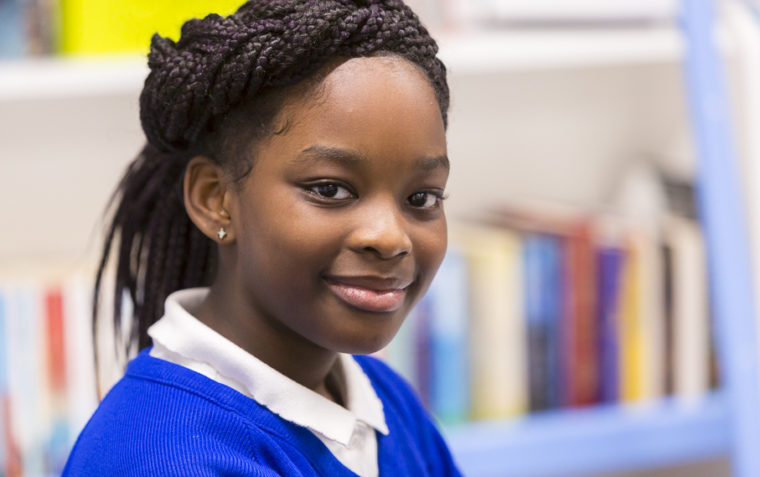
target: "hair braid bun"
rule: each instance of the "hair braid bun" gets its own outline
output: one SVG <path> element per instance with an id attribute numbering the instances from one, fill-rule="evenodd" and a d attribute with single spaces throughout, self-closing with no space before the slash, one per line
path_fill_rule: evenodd
<path id="1" fill-rule="evenodd" d="M 179 42 L 154 34 L 148 59 L 150 71 L 140 98 L 142 125 L 149 143 L 165 151 L 185 150 L 194 144 L 210 119 L 223 114 L 247 99 L 254 97 L 262 88 L 294 84 L 312 74 L 334 56 L 353 57 L 370 55 L 375 52 L 386 51 L 400 55 L 417 64 L 427 73 L 436 92 L 445 122 L 448 105 L 448 91 L 443 64 L 436 58 L 437 46 L 411 10 L 399 0 L 328 0 L 324 1 L 278 0 L 260 1 L 250 0 L 228 17 L 211 14 L 202 19 L 193 19 L 183 25 Z"/>

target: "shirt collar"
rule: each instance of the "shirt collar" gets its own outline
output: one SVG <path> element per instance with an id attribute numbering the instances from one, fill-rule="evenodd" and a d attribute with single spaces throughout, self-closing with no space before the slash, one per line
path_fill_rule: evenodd
<path id="1" fill-rule="evenodd" d="M 176 291 L 166 299 L 164 316 L 148 329 L 148 333 L 155 343 L 187 360 L 209 366 L 217 373 L 211 378 L 240 390 L 284 419 L 307 428 L 347 447 L 358 422 L 362 422 L 384 434 L 388 434 L 382 403 L 374 390 L 369 379 L 351 355 L 340 354 L 346 387 L 346 409 L 310 389 L 292 380 L 244 350 L 194 317 L 188 310 L 196 309 L 208 292 L 207 287 Z"/>

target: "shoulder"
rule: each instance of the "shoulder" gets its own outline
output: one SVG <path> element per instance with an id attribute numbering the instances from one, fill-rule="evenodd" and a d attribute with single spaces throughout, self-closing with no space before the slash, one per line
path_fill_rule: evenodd
<path id="1" fill-rule="evenodd" d="M 254 424 L 255 415 L 266 416 L 256 403 L 234 390 L 177 365 L 142 354 L 130 364 L 125 376 L 109 391 L 79 436 L 69 458 L 63 475 L 164 475 L 168 476 L 191 475 L 230 475 L 275 476 L 277 463 L 270 460 L 280 446 L 275 436 Z M 280 460 L 287 460 L 280 451 Z"/>

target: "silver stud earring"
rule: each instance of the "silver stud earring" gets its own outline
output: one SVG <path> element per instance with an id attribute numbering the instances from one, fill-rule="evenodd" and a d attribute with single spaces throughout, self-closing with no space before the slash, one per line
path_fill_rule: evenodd
<path id="1" fill-rule="evenodd" d="M 218 236 L 220 240 L 224 240 L 227 235 L 227 233 L 224 228 L 225 227 L 220 227 L 220 228 L 217 233 Z"/>

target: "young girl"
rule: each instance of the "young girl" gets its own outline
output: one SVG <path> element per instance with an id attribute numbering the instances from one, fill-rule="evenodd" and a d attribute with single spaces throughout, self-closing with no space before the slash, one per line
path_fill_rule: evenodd
<path id="1" fill-rule="evenodd" d="M 123 178 L 96 285 L 97 296 L 106 261 L 116 248 L 116 298 L 127 290 L 135 307 L 130 346 L 144 347 L 100 405 L 75 444 L 63 474 L 71 476 L 297 476 L 434 476 L 459 475 L 443 440 L 407 384 L 382 363 L 364 355 L 385 347 L 429 285 L 446 251 L 446 223 L 441 201 L 449 170 L 445 138 L 448 89 L 436 45 L 415 15 L 398 0 L 251 0 L 227 18 L 214 15 L 186 22 L 178 43 L 156 35 L 152 40 L 148 76 L 140 99 L 142 124 L 148 143 Z M 121 319 L 117 300 L 114 319 L 118 329 Z"/>

